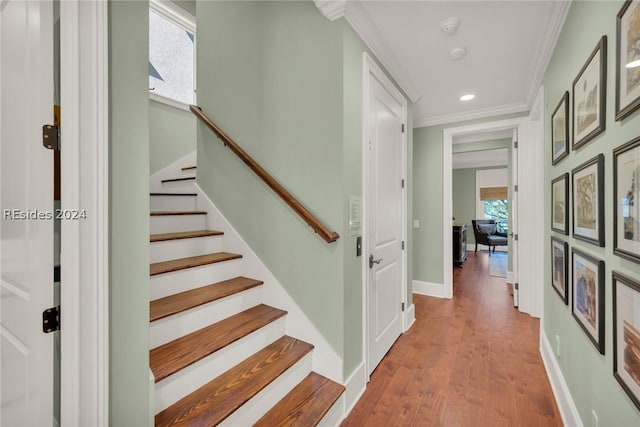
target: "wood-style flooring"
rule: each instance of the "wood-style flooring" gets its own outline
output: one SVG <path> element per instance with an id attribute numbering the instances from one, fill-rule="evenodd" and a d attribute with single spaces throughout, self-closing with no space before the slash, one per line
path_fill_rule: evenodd
<path id="1" fill-rule="evenodd" d="M 563 426 L 539 352 L 539 320 L 517 311 L 514 307 L 509 288 L 504 279 L 490 276 L 488 270 L 488 254 L 484 252 L 471 253 L 463 268 L 454 268 L 454 299 L 449 301 L 414 294 L 416 321 L 409 331 L 400 337 L 372 375 L 366 391 L 342 426 L 346 427 L 379 426 L 474 426 L 539 426 L 544 427 Z"/>

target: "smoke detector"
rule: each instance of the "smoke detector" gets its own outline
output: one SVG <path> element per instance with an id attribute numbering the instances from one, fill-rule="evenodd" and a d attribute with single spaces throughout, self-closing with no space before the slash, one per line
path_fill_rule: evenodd
<path id="1" fill-rule="evenodd" d="M 453 49 L 449 52 L 449 58 L 453 61 L 459 60 L 465 57 L 467 53 L 467 52 L 466 48 L 462 47 L 458 47 Z"/>
<path id="2" fill-rule="evenodd" d="M 457 30 L 460 23 L 460 22 L 458 18 L 450 18 L 443 21 L 442 21 L 440 25 L 443 32 L 449 35 L 454 35 Z"/>

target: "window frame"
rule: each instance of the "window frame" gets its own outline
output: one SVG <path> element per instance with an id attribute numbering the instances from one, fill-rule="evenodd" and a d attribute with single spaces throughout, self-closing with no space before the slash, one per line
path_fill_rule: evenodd
<path id="1" fill-rule="evenodd" d="M 149 10 L 154 12 L 186 31 L 190 32 L 194 35 L 193 56 L 193 105 L 197 105 L 196 74 L 197 70 L 196 65 L 197 60 L 196 50 L 197 42 L 196 21 L 195 17 L 172 2 L 167 0 L 149 0 Z M 189 104 L 161 95 L 154 93 L 149 90 L 149 99 L 161 103 L 177 108 L 189 111 Z"/>

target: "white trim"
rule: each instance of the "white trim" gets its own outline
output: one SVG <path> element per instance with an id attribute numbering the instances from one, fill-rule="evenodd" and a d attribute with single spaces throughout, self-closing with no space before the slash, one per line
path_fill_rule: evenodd
<path id="1" fill-rule="evenodd" d="M 338 19 L 344 16 L 345 12 L 346 4 L 346 0 L 314 0 L 315 5 L 321 12 L 325 17 L 331 21 Z"/>
<path id="2" fill-rule="evenodd" d="M 514 275 L 513 271 L 507 271 L 506 283 L 511 284 L 515 284 Z"/>
<path id="3" fill-rule="evenodd" d="M 564 425 L 575 427 L 583 427 L 584 425 L 582 421 L 561 369 L 554 355 L 546 333 L 541 327 L 540 336 L 540 352 L 558 407 Z"/>
<path id="4" fill-rule="evenodd" d="M 88 219 L 81 221 L 63 221 L 61 227 L 61 314 L 63 325 L 61 332 L 61 425 L 81 425 L 108 426 L 109 401 L 108 318 L 108 94 L 108 3 L 104 1 L 88 2 L 78 0 L 60 2 L 61 40 L 61 104 L 63 121 L 61 127 L 61 161 L 65 166 L 61 171 L 61 209 L 87 209 Z M 92 307 L 88 311 L 81 307 Z"/>
<path id="5" fill-rule="evenodd" d="M 443 124 L 448 124 L 463 121 L 487 118 L 508 114 L 523 113 L 529 111 L 529 105 L 520 103 L 516 104 L 511 104 L 474 111 L 450 114 L 438 116 L 419 118 L 414 119 L 414 128 L 431 126 Z"/>
<path id="6" fill-rule="evenodd" d="M 503 252 L 508 252 L 509 250 L 507 246 L 496 246 L 494 251 Z M 475 252 L 475 243 L 467 243 L 466 247 L 468 252 Z M 487 251 L 488 246 L 480 243 L 478 249 L 479 252 Z M 469 233 L 469 227 L 467 230 L 468 230 Z"/>
<path id="7" fill-rule="evenodd" d="M 364 360 L 354 371 L 345 382 L 345 390 L 344 394 L 345 398 L 345 408 L 344 415 L 345 419 L 349 415 L 365 392 L 368 379 L 366 372 Z"/>
<path id="8" fill-rule="evenodd" d="M 438 283 L 428 282 L 413 280 L 413 293 L 416 294 L 446 299 L 451 299 L 453 295 L 449 295 L 447 288 L 444 284 Z"/>
<path id="9" fill-rule="evenodd" d="M 413 325 L 414 324 L 416 319 L 415 314 L 415 304 L 412 303 L 407 307 L 404 315 L 405 317 L 404 323 L 406 326 L 403 332 L 407 332 Z"/>
<path id="10" fill-rule="evenodd" d="M 363 237 L 363 246 L 366 255 L 369 251 L 367 213 L 367 200 L 369 184 L 368 179 L 369 166 L 368 161 L 369 124 L 370 76 L 374 76 L 389 93 L 400 105 L 402 109 L 402 121 L 406 126 L 408 109 L 406 98 L 371 57 L 365 52 L 363 56 L 363 104 L 362 108 L 363 130 L 362 150 L 363 156 L 363 195 L 362 199 Z M 370 372 L 369 355 L 367 342 L 368 338 L 368 303 L 369 299 L 368 272 L 367 264 L 363 259 L 362 263 L 363 277 L 363 347 L 365 358 L 366 373 Z M 408 200 L 408 184 L 402 190 L 402 210 L 401 217 L 402 241 L 407 242 Z M 408 267 L 407 250 L 402 250 L 401 300 L 406 306 Z M 404 180 L 408 182 L 407 171 L 408 167 L 407 150 L 407 141 L 408 129 L 402 135 L 402 169 L 401 173 Z M 405 316 L 402 316 L 402 330 L 408 329 Z"/>
<path id="11" fill-rule="evenodd" d="M 151 91 L 149 91 L 149 99 L 153 101 L 171 106 L 175 108 L 182 109 L 180 110 L 190 111 L 188 104 L 169 98 L 165 96 L 154 93 Z M 195 94 L 194 99 L 195 101 Z"/>
<path id="12" fill-rule="evenodd" d="M 186 30 L 190 31 L 195 34 L 196 30 L 196 18 L 192 15 L 171 1 L 167 0 L 149 0 L 149 8 L 160 15 Z"/>

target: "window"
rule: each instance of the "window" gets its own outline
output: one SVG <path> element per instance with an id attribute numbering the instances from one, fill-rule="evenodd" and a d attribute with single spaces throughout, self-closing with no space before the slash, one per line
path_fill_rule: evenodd
<path id="1" fill-rule="evenodd" d="M 149 85 L 150 97 L 155 100 L 184 108 L 189 104 L 195 104 L 195 18 L 172 3 L 168 2 L 151 1 L 149 13 Z"/>
<path id="2" fill-rule="evenodd" d="M 497 231 L 503 233 L 508 233 L 508 225 L 509 211 L 508 200 L 504 199 L 492 199 L 488 200 L 484 200 L 483 205 L 484 219 L 492 219 L 496 220 L 497 227 Z"/>

